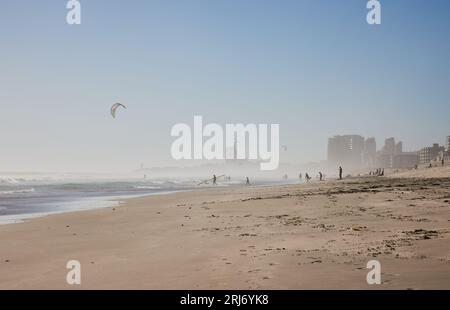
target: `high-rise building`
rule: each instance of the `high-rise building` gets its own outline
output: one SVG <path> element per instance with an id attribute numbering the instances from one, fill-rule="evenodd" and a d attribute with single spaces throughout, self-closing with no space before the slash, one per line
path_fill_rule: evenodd
<path id="1" fill-rule="evenodd" d="M 446 139 L 446 151 L 449 152 L 450 152 L 450 136 L 447 136 Z"/>
<path id="2" fill-rule="evenodd" d="M 403 143 L 400 141 L 396 143 L 395 146 L 394 154 L 397 155 L 404 153 L 403 152 Z"/>
<path id="3" fill-rule="evenodd" d="M 375 138 L 371 137 L 365 140 L 364 148 L 364 152 L 369 155 L 371 156 L 375 156 L 376 154 L 376 142 Z"/>
<path id="4" fill-rule="evenodd" d="M 335 136 L 328 139 L 328 160 L 330 163 L 355 167 L 361 166 L 363 157 L 364 145 L 364 137 L 357 135 L 343 135 L 341 136 Z"/>
<path id="5" fill-rule="evenodd" d="M 376 155 L 376 142 L 375 138 L 371 137 L 365 140 L 364 144 L 364 148 L 363 157 L 364 165 L 368 167 L 375 167 Z"/>
<path id="6" fill-rule="evenodd" d="M 395 139 L 396 138 L 393 137 L 385 139 L 385 144 L 382 150 L 382 153 L 385 155 L 394 155 L 395 151 Z"/>
<path id="7" fill-rule="evenodd" d="M 427 164 L 436 159 L 439 155 L 439 153 L 445 150 L 445 147 L 441 146 L 438 146 L 440 145 L 436 143 L 431 147 L 427 147 L 423 148 L 418 152 L 419 158 L 419 163 L 422 164 Z"/>
<path id="8" fill-rule="evenodd" d="M 411 168 L 415 166 L 419 163 L 419 158 L 416 152 L 411 152 L 403 152 L 403 143 L 400 141 L 396 143 L 394 137 L 385 139 L 385 144 L 381 151 L 378 153 L 377 160 L 377 165 L 382 168 Z"/>

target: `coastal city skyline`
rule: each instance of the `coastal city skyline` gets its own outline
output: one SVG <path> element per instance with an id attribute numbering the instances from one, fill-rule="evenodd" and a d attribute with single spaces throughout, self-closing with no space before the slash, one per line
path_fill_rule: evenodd
<path id="1" fill-rule="evenodd" d="M 329 164 L 342 165 L 346 165 L 361 170 L 375 168 L 413 168 L 419 165 L 429 165 L 431 161 L 450 161 L 450 134 L 445 137 L 444 143 L 436 143 L 434 139 L 432 145 L 423 146 L 415 150 L 408 150 L 404 148 L 403 141 L 396 141 L 396 137 L 389 137 L 384 140 L 384 144 L 380 146 L 374 137 L 365 138 L 359 135 L 336 135 L 328 139 L 328 147 L 327 160 Z"/>

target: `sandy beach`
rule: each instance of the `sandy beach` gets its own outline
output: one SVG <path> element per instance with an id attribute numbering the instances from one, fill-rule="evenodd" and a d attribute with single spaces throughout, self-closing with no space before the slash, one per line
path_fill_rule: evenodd
<path id="1" fill-rule="evenodd" d="M 117 207 L 53 215 L 29 220 L 23 223 L 0 226 L 0 289 L 450 289 L 450 167 L 404 172 L 386 177 L 363 177 L 295 185 L 256 187 L 217 188 L 132 199 Z M 70 260 L 81 261 L 82 285 L 71 286 L 66 283 L 66 263 Z M 382 284 L 369 286 L 366 281 L 366 263 L 373 259 L 379 260 L 382 270 Z"/>

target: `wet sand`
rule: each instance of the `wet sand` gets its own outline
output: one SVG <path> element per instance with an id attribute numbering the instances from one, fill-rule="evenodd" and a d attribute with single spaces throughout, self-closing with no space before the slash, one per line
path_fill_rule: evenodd
<path id="1" fill-rule="evenodd" d="M 54 215 L 30 220 L 24 223 L 0 226 L 0 289 L 450 289 L 450 174 L 447 168 L 425 170 L 417 177 L 417 171 L 404 172 L 388 177 L 368 177 L 285 186 L 219 188 L 132 199 L 118 207 Z M 66 283 L 66 263 L 70 260 L 80 260 L 82 285 L 72 287 Z M 382 285 L 368 285 L 366 263 L 374 258 L 381 263 Z"/>

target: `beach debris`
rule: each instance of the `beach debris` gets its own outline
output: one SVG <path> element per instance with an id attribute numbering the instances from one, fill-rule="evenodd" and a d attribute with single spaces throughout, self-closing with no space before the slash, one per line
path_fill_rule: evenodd
<path id="1" fill-rule="evenodd" d="M 438 237 L 439 235 L 439 231 L 434 230 L 416 229 L 412 231 L 403 231 L 403 233 L 409 236 L 411 236 L 415 238 L 415 240 L 419 240 L 423 239 L 425 240 Z"/>
<path id="2" fill-rule="evenodd" d="M 360 225 L 356 224 L 352 226 L 351 229 L 351 230 L 356 231 L 362 231 L 367 230 L 367 227 L 365 226 Z"/>
<path id="3" fill-rule="evenodd" d="M 116 112 L 119 107 L 121 107 L 125 109 L 126 109 L 128 108 L 124 105 L 120 103 L 116 103 L 111 106 L 111 114 L 113 118 L 116 118 Z"/>

